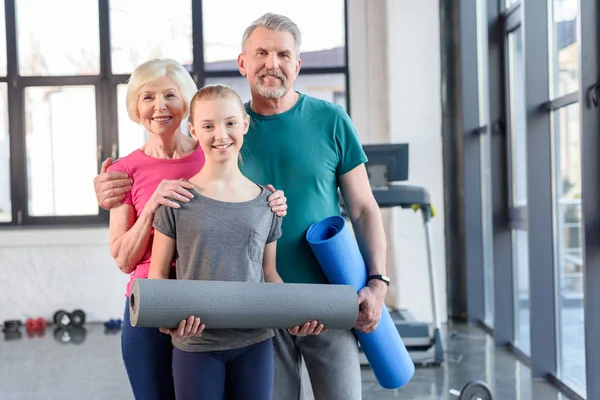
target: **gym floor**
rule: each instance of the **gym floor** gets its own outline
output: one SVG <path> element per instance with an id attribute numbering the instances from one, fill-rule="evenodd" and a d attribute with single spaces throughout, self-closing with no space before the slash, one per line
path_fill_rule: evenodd
<path id="1" fill-rule="evenodd" d="M 0 341 L 0 400 L 24 399 L 30 400 L 45 399 L 78 399 L 95 400 L 106 399 L 115 400 L 132 398 L 120 355 L 120 334 L 106 334 L 104 326 L 99 324 L 87 324 L 85 341 L 80 344 L 61 344 L 54 338 L 53 327 L 49 327 L 43 337 L 28 338 L 24 332 L 20 339 Z M 532 381 L 528 368 L 522 364 L 507 350 L 494 348 L 492 339 L 484 332 L 475 326 L 453 325 L 447 328 L 453 334 L 446 337 L 448 363 L 443 367 L 418 367 L 412 380 L 403 388 L 393 391 L 381 389 L 369 368 L 363 368 L 363 399 L 416 399 L 420 400 L 445 399 L 457 399 L 449 393 L 451 389 L 460 389 L 466 382 L 476 379 L 484 380 L 491 384 L 496 400 L 529 400 L 564 399 L 557 390 L 544 381 Z M 312 398 L 309 392 L 307 400 Z"/>

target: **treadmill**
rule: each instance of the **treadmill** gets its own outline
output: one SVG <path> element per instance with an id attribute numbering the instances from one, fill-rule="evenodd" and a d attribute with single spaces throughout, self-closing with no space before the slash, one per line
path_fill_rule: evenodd
<path id="1" fill-rule="evenodd" d="M 372 191 L 380 208 L 400 207 L 404 209 L 420 210 L 422 212 L 427 253 L 429 282 L 431 294 L 432 323 L 419 321 L 406 309 L 388 309 L 398 331 L 415 365 L 441 365 L 444 361 L 444 347 L 437 303 L 437 289 L 432 256 L 432 241 L 430 227 L 432 212 L 429 194 L 427 188 L 401 183 L 408 180 L 408 144 L 377 144 L 362 146 L 368 158 L 366 166 Z M 370 365 L 361 349 L 360 355 L 361 365 Z M 343 200 L 340 195 L 340 204 L 343 211 Z"/>

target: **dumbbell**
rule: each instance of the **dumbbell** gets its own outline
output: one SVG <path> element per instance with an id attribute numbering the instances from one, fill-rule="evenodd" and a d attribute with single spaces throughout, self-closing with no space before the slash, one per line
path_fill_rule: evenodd
<path id="1" fill-rule="evenodd" d="M 120 319 L 109 319 L 111 320 L 105 322 L 104 324 L 105 328 L 105 334 L 115 334 L 121 330 L 122 324 L 122 320 Z"/>
<path id="2" fill-rule="evenodd" d="M 63 310 L 59 310 L 54 314 L 53 321 L 56 325 L 63 328 L 74 327 L 81 327 L 85 323 L 86 315 L 83 311 L 78 309 L 70 313 Z"/>
<path id="3" fill-rule="evenodd" d="M 450 394 L 457 396 L 461 400 L 493 400 L 492 393 L 490 388 L 486 382 L 479 380 L 473 380 L 466 383 L 460 391 L 460 392 L 454 389 L 450 390 Z"/>
<path id="4" fill-rule="evenodd" d="M 27 319 L 25 323 L 26 333 L 28 338 L 41 337 L 45 336 L 46 324 L 46 320 L 41 317 L 36 319 L 31 318 Z"/>
<path id="5" fill-rule="evenodd" d="M 71 343 L 76 344 L 80 344 L 84 342 L 87 334 L 87 331 L 82 327 L 70 327 L 72 328 L 57 327 L 54 331 L 53 335 L 56 341 L 62 344 L 66 344 Z"/>
<path id="6" fill-rule="evenodd" d="M 20 327 L 22 326 L 22 322 L 19 320 L 4 320 L 4 326 L 2 330 L 4 334 L 4 339 L 7 341 L 20 339 L 22 337 L 22 333 L 20 331 Z"/>
<path id="7" fill-rule="evenodd" d="M 46 320 L 41 317 L 36 319 L 31 318 L 27 319 L 25 323 L 26 330 L 27 332 L 44 331 L 46 328 Z"/>

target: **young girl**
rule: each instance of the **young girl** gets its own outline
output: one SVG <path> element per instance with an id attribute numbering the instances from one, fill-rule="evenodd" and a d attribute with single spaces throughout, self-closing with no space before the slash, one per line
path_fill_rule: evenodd
<path id="1" fill-rule="evenodd" d="M 276 253 L 276 241 L 281 235 L 281 218 L 271 212 L 268 203 L 269 190 L 248 180 L 239 170 L 238 157 L 250 120 L 239 96 L 233 89 L 223 85 L 209 85 L 198 91 L 191 100 L 189 130 L 205 152 L 205 166 L 189 180 L 194 186 L 192 199 L 178 208 L 160 207 L 155 214 L 153 226 L 155 231 L 149 279 L 168 279 L 172 257 L 177 254 L 176 267 L 177 279 L 262 282 L 282 282 L 275 265 Z M 173 374 L 177 399 L 223 399 L 226 387 L 228 398 L 241 399 L 271 400 L 273 393 L 273 355 L 272 338 L 274 334 L 271 329 L 233 329 L 205 330 L 199 318 L 191 316 L 173 330 L 161 328 L 162 332 L 171 334 L 174 346 L 173 355 Z M 302 327 L 289 328 L 291 334 L 319 334 L 324 328 L 313 320 Z"/>

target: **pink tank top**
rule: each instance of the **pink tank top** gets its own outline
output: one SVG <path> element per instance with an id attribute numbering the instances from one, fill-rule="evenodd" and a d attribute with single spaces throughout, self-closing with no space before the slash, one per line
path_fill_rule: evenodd
<path id="1" fill-rule="evenodd" d="M 200 171 L 205 161 L 205 156 L 199 144 L 197 149 L 187 157 L 178 159 L 160 159 L 151 157 L 138 149 L 114 162 L 107 170 L 111 171 L 126 172 L 133 181 L 132 190 L 127 193 L 122 203 L 132 205 L 138 219 L 146 203 L 162 180 L 189 179 Z M 149 271 L 154 229 L 152 229 L 150 239 L 145 253 L 130 276 L 126 289 L 126 296 L 129 296 L 132 282 L 134 278 L 147 278 Z"/>

